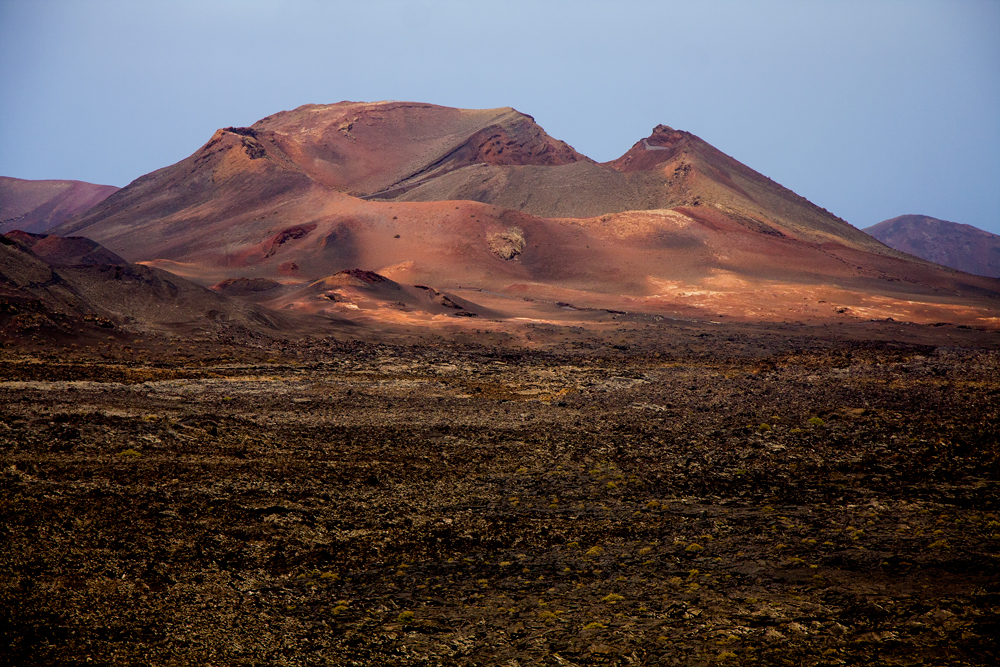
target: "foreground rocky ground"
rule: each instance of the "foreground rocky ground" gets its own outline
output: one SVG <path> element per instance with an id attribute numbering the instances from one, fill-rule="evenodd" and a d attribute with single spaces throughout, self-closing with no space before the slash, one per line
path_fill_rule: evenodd
<path id="1" fill-rule="evenodd" d="M 7 664 L 229 665 L 578 664 L 990 665 L 1000 663 L 1000 418 L 1000 353 L 982 345 L 877 343 L 837 342 L 801 335 L 691 330 L 643 343 L 640 334 L 600 346 L 579 341 L 534 352 L 463 344 L 408 346 L 321 341 L 241 347 L 162 340 L 45 354 L 16 346 L 0 350 L 0 660 Z"/>

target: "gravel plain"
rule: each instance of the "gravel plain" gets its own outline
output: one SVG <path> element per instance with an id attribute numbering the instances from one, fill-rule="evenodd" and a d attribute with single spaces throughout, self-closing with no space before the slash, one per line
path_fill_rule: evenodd
<path id="1" fill-rule="evenodd" d="M 536 349 L 454 342 L 408 345 L 317 340 L 238 346 L 151 338 L 50 354 L 15 345 L 0 349 L 0 626 L 0 664 L 211 665 L 710 665 L 990 665 L 1000 663 L 1000 444 L 1000 354 L 989 344 L 939 344 L 835 340 L 818 332 L 714 331 L 672 324 L 655 335 L 641 325 L 620 340 L 595 343 L 563 331 Z"/>

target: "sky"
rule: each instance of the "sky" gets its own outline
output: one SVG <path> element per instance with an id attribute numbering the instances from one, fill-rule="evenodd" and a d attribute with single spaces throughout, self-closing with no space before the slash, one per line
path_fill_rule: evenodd
<path id="1" fill-rule="evenodd" d="M 548 133 L 598 161 L 615 159 L 660 123 L 688 131 L 858 227 L 911 212 L 966 223 L 1000 234 L 1000 0 L 704 0 L 680 2 L 559 0 L 317 1 L 0 0 L 0 175 L 31 179 L 71 179 L 123 186 L 139 176 L 189 156 L 220 127 L 249 125 L 268 114 L 312 102 L 407 100 L 467 108 L 513 107 L 532 116 Z"/>

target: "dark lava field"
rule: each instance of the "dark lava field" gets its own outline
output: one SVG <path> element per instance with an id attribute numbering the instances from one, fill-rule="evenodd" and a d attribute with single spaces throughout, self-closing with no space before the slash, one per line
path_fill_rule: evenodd
<path id="1" fill-rule="evenodd" d="M 29 665 L 993 665 L 1000 663 L 1000 359 L 995 340 L 960 340 L 926 327 L 925 342 L 838 340 L 811 332 L 685 329 L 674 325 L 605 344 L 561 343 L 526 349 L 458 341 L 404 345 L 320 340 L 247 344 L 146 337 L 63 350 L 7 345 L 0 357 L 0 664 Z"/>

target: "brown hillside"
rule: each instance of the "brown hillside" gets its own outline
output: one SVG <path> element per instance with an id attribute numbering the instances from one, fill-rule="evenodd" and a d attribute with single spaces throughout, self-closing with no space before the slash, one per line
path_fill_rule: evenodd
<path id="1" fill-rule="evenodd" d="M 863 230 L 888 246 L 932 262 L 977 275 L 1000 278 L 1000 237 L 970 225 L 951 222 L 920 215 L 905 215 L 881 222 Z"/>
<path id="2" fill-rule="evenodd" d="M 897 255 L 852 226 L 718 150 L 691 134 L 660 125 L 617 160 L 603 164 L 580 162 L 556 167 L 475 165 L 435 178 L 392 198 L 399 201 L 474 200 L 548 217 L 589 217 L 630 210 L 670 209 L 680 206 L 709 206 L 724 212 L 748 228 L 768 234 L 778 234 L 816 243 L 833 242 L 880 254 Z"/>
<path id="3" fill-rule="evenodd" d="M 92 240 L 82 237 L 64 237 L 48 234 L 32 234 L 18 230 L 9 232 L 5 236 L 18 242 L 44 261 L 53 265 L 80 265 L 109 264 L 118 265 L 127 264 L 127 261 Z"/>
<path id="4" fill-rule="evenodd" d="M 208 331 L 234 327 L 244 331 L 276 331 L 295 327 L 294 319 L 222 295 L 195 284 L 181 277 L 156 268 L 125 263 L 111 264 L 78 262 L 71 266 L 48 261 L 34 249 L 45 250 L 45 240 L 59 238 L 49 236 L 37 241 L 32 249 L 18 241 L 19 234 L 0 236 L 0 337 L 22 337 L 26 334 L 42 332 L 71 339 L 88 336 L 101 329 L 119 335 L 124 330 Z M 114 256 L 98 245 L 90 250 L 91 259 Z"/>
<path id="5" fill-rule="evenodd" d="M 95 240 L 129 259 L 146 259 L 150 251 L 159 257 L 188 256 L 202 248 L 207 238 L 213 246 L 238 246 L 257 239 L 252 228 L 244 229 L 244 223 L 282 216 L 311 193 L 326 197 L 334 195 L 328 189 L 314 182 L 267 137 L 259 139 L 238 128 L 227 128 L 216 132 L 208 142 L 187 159 L 139 178 L 86 213 L 52 230 L 61 235 L 82 235 Z"/>
<path id="6" fill-rule="evenodd" d="M 40 233 L 58 225 L 72 217 L 89 209 L 118 190 L 116 186 L 98 185 L 77 181 L 53 180 L 26 180 L 0 176 L 0 233 L 16 230 Z"/>

